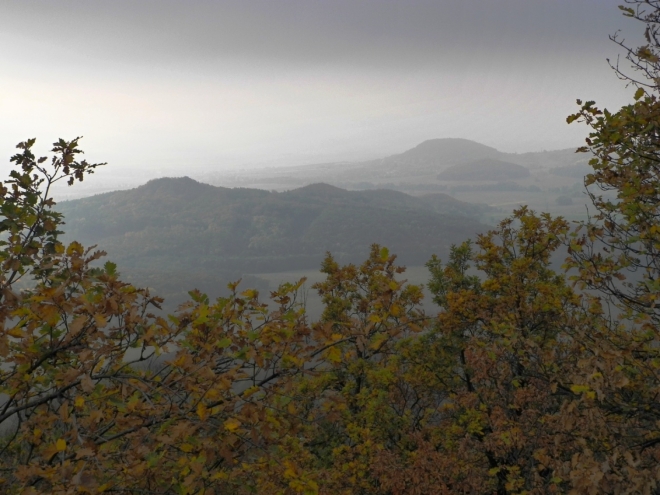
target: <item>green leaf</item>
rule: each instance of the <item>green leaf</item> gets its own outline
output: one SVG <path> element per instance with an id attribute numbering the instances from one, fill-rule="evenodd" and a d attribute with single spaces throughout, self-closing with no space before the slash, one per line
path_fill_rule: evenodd
<path id="1" fill-rule="evenodd" d="M 104 265 L 105 270 L 108 275 L 113 276 L 117 274 L 116 270 L 117 266 L 114 262 L 107 261 Z"/>
<path id="2" fill-rule="evenodd" d="M 380 256 L 383 261 L 386 261 L 389 257 L 389 251 L 386 247 L 382 247 L 380 251 Z"/>
<path id="3" fill-rule="evenodd" d="M 624 16 L 629 17 L 633 17 L 635 14 L 635 12 L 633 8 L 628 7 L 621 5 L 619 5 L 618 8 L 622 11 Z"/>

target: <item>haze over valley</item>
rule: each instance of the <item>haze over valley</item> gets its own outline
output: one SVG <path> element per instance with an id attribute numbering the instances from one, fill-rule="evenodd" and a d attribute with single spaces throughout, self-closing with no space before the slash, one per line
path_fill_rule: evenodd
<path id="1" fill-rule="evenodd" d="M 486 204 L 507 213 L 515 205 L 527 204 L 534 208 L 543 207 L 544 211 L 554 211 L 571 216 L 580 213 L 579 209 L 566 209 L 556 202 L 557 197 L 569 195 L 580 206 L 584 204 L 583 177 L 589 172 L 588 155 L 575 153 L 577 147 L 560 150 L 523 153 L 506 153 L 468 139 L 445 138 L 425 141 L 414 147 L 397 154 L 363 162 L 334 162 L 292 167 L 283 167 L 201 175 L 202 181 L 227 187 L 251 187 L 281 191 L 314 183 L 321 182 L 352 190 L 391 189 L 417 195 L 433 192 L 443 192 L 464 201 Z"/>
<path id="2" fill-rule="evenodd" d="M 244 278 L 246 283 L 266 290 L 269 286 L 253 275 L 264 272 L 317 271 L 329 250 L 340 263 L 359 262 L 368 255 L 370 244 L 377 243 L 386 246 L 405 264 L 422 265 L 435 253 L 446 257 L 450 246 L 485 229 L 479 218 L 490 208 L 459 201 L 443 193 L 432 193 L 417 197 L 390 190 L 348 191 L 324 183 L 314 184 L 280 193 L 257 189 L 216 187 L 185 178 L 156 179 L 135 189 L 102 194 L 87 198 L 63 202 L 58 205 L 65 217 L 67 237 L 87 244 L 99 244 L 132 280 L 152 287 L 171 301 L 183 302 L 191 287 L 203 288 L 213 294 L 220 293 L 228 281 Z"/>
<path id="3" fill-rule="evenodd" d="M 583 180 L 586 158 L 573 149 L 521 154 L 506 153 L 466 139 L 434 139 L 401 153 L 371 161 L 330 163 L 250 170 L 239 173 L 205 175 L 196 180 L 188 177 L 154 179 L 138 187 L 59 203 L 58 208 L 65 215 L 67 239 L 76 239 L 86 245 L 99 244 L 121 268 L 122 273 L 137 284 L 151 287 L 173 305 L 184 301 L 191 286 L 212 294 L 223 293 L 225 282 L 242 278 L 245 284 L 267 290 L 289 277 L 287 272 L 301 276 L 316 273 L 328 251 L 341 263 L 358 262 L 367 256 L 371 243 L 388 247 L 404 265 L 421 267 L 435 254 L 446 260 L 451 246 L 485 231 L 522 204 L 576 219 L 586 214 Z M 268 273 L 280 273 L 276 281 Z"/>
<path id="4" fill-rule="evenodd" d="M 244 276 L 303 266 L 317 268 L 326 249 L 352 260 L 374 242 L 384 242 L 408 264 L 423 264 L 434 251 L 445 256 L 448 245 L 461 237 L 438 232 L 471 211 L 464 231 L 484 231 L 521 204 L 574 219 L 584 218 L 586 197 L 581 184 L 587 157 L 573 153 L 587 135 L 585 126 L 566 125 L 566 116 L 576 110 L 575 99 L 589 97 L 616 108 L 630 96 L 624 82 L 612 77 L 606 58 L 618 52 L 605 38 L 622 26 L 616 0 L 500 0 L 496 2 L 416 1 L 264 2 L 165 2 L 158 6 L 147 2 L 71 2 L 59 7 L 42 0 L 12 1 L 0 17 L 1 36 L 14 48 L 0 54 L 7 75 L 0 82 L 0 113 L 0 146 L 8 157 L 17 142 L 36 135 L 39 150 L 56 138 L 82 136 L 88 160 L 109 162 L 72 189 L 60 182 L 51 190 L 67 218 L 67 235 L 100 245 L 127 270 L 195 267 L 195 273 L 209 275 L 203 264 L 218 256 L 213 268 Z M 347 204 L 350 214 L 340 214 L 336 204 L 321 214 L 306 203 L 291 207 L 295 195 L 321 184 L 352 192 L 343 199 L 391 194 L 387 210 L 427 216 L 439 243 L 420 239 L 417 255 L 399 246 L 416 242 L 401 230 L 418 224 L 393 225 L 389 236 L 380 236 L 386 216 L 380 205 L 369 211 Z M 360 234 L 349 247 L 347 231 L 320 228 L 323 215 L 358 222 Z M 183 241 L 176 243 L 177 207 L 204 218 L 179 220 L 195 239 L 184 252 Z M 145 192 L 156 203 L 169 194 L 181 195 L 179 202 L 158 210 L 139 197 Z M 186 207 L 191 181 L 149 181 L 188 177 L 205 193 Z M 264 261 L 266 247 L 287 253 L 298 262 Z M 167 248 L 171 259 L 147 255 Z M 233 197 L 230 210 L 215 197 Z M 231 192 L 202 186 L 252 189 Z M 239 215 L 234 209 L 239 202 L 247 210 Z M 225 243 L 240 230 L 234 246 Z M 293 233 L 288 245 L 276 243 Z M 115 210 L 124 200 L 133 207 Z M 270 202 L 283 210 L 268 212 Z M 30 34 L 21 27 L 30 19 Z M 121 190 L 108 196 L 80 199 Z M 247 222 L 238 228 L 230 222 Z"/>

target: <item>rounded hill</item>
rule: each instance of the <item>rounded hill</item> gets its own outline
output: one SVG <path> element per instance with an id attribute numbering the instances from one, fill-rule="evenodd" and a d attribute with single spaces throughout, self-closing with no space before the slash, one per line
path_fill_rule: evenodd
<path id="1" fill-rule="evenodd" d="M 430 139 L 394 157 L 404 160 L 423 161 L 423 162 L 438 161 L 444 163 L 452 163 L 482 159 L 502 155 L 499 151 L 494 148 L 467 139 L 457 138 Z"/>

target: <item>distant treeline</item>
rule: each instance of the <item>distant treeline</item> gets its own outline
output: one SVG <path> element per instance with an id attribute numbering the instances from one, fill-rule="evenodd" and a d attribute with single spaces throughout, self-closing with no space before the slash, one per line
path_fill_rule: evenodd
<path id="1" fill-rule="evenodd" d="M 491 191 L 495 191 L 499 192 L 504 191 L 514 191 L 537 192 L 541 192 L 542 189 L 534 185 L 524 186 L 512 181 L 504 181 L 506 182 L 501 182 L 486 184 L 464 184 L 453 186 L 448 190 L 451 192 Z"/>

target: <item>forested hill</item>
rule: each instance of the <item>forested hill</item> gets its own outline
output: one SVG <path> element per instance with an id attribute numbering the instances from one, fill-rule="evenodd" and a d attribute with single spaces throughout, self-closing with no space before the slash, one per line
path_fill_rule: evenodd
<path id="1" fill-rule="evenodd" d="M 152 286 L 159 286 L 158 280 L 172 279 L 171 273 L 181 273 L 188 287 L 197 286 L 210 276 L 223 281 L 249 273 L 271 272 L 299 269 L 318 269 L 326 250 L 342 261 L 359 261 L 365 258 L 372 243 L 385 244 L 405 264 L 423 264 L 434 253 L 445 256 L 451 244 L 460 242 L 486 228 L 476 219 L 484 207 L 458 201 L 442 193 L 416 197 L 390 190 L 348 191 L 325 184 L 316 184 L 281 193 L 255 189 L 214 187 L 185 177 L 157 179 L 137 188 L 59 203 L 56 208 L 65 215 L 67 239 L 76 239 L 86 245 L 97 244 L 126 272 L 141 273 Z"/>

